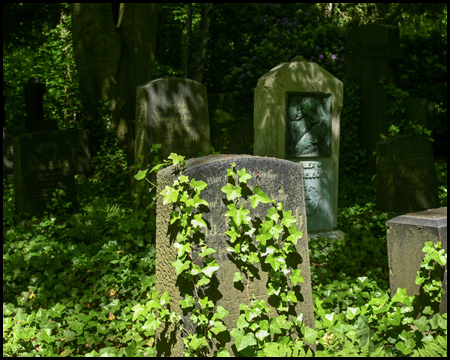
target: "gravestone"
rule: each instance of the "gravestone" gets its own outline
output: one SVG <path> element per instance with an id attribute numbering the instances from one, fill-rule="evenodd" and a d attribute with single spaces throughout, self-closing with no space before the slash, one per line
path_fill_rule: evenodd
<path id="1" fill-rule="evenodd" d="M 246 291 L 233 282 L 234 273 L 239 270 L 231 260 L 227 250 L 229 237 L 224 233 L 228 229 L 226 213 L 228 209 L 225 204 L 226 196 L 220 189 L 228 183 L 227 170 L 234 161 L 237 170 L 244 169 L 254 177 L 247 182 L 250 189 L 259 184 L 261 190 L 272 198 L 283 203 L 285 211 L 292 210 L 292 215 L 297 219 L 296 228 L 304 233 L 296 247 L 298 255 L 295 259 L 295 267 L 300 269 L 305 282 L 295 287 L 299 301 L 295 307 L 295 315 L 303 314 L 303 321 L 307 326 L 314 327 L 314 319 L 311 286 L 308 238 L 306 227 L 306 220 L 302 174 L 300 164 L 278 159 L 245 155 L 218 155 L 187 160 L 183 173 L 191 179 L 207 182 L 208 186 L 201 192 L 201 197 L 209 203 L 209 210 L 202 215 L 208 225 L 205 236 L 206 245 L 218 251 L 210 256 L 216 257 L 219 268 L 213 275 L 207 295 L 229 312 L 229 316 L 224 319 L 224 323 L 228 330 L 235 328 L 239 313 L 239 303 L 248 303 Z M 181 292 L 178 286 L 184 285 L 178 280 L 175 269 L 171 264 L 176 261 L 176 250 L 172 244 L 177 229 L 169 225 L 172 206 L 163 206 L 163 197 L 158 195 L 157 209 L 156 266 L 156 289 L 161 294 L 166 290 L 170 297 L 170 309 L 178 315 L 182 315 L 180 304 Z M 183 333 L 168 324 L 158 330 L 156 336 L 156 356 L 182 356 L 184 347 L 182 338 Z M 158 194 L 166 187 L 171 186 L 178 176 L 173 165 L 158 173 Z M 257 299 L 265 299 L 270 304 L 267 300 L 266 273 L 260 273 L 260 279 L 255 279 L 250 289 Z M 227 333 L 221 334 L 221 346 L 232 347 L 235 339 Z M 263 219 L 267 213 L 268 204 L 249 211 Z M 190 327 L 189 314 L 182 317 L 185 326 Z M 238 355 L 233 350 L 229 350 L 230 354 Z"/>
<path id="2" fill-rule="evenodd" d="M 375 160 L 372 155 L 376 149 L 376 145 L 380 134 L 386 134 L 388 129 L 387 114 L 389 102 L 388 94 L 379 79 L 384 78 L 384 83 L 396 83 L 395 77 L 398 72 L 398 62 L 401 56 L 400 51 L 399 28 L 392 26 L 377 24 L 368 24 L 351 29 L 346 36 L 345 70 L 348 82 L 359 84 L 361 95 L 361 115 L 359 127 L 359 137 L 367 155 L 367 165 L 366 172 L 373 175 L 376 171 Z"/>
<path id="3" fill-rule="evenodd" d="M 135 145 L 135 162 L 140 163 L 144 166 L 152 165 L 155 154 L 151 153 L 152 145 L 157 144 L 162 145 L 157 154 L 160 160 L 164 160 L 173 152 L 188 158 L 197 157 L 200 151 L 206 155 L 210 153 L 211 146 L 206 87 L 198 82 L 189 79 L 173 78 L 160 78 L 137 87 L 136 104 Z M 130 179 L 132 183 L 132 195 L 138 184 L 134 181 L 135 167 L 130 168 Z M 139 155 L 143 156 L 142 161 Z"/>
<path id="4" fill-rule="evenodd" d="M 255 90 L 254 123 L 255 132 L 254 155 L 275 157 L 292 161 L 301 164 L 303 168 L 308 231 L 316 233 L 334 231 L 337 224 L 337 210 L 339 151 L 339 118 L 343 103 L 343 83 L 316 63 L 308 62 L 299 55 L 291 62 L 281 63 L 260 78 Z"/>
<path id="5" fill-rule="evenodd" d="M 391 297 L 396 293 L 398 288 L 404 288 L 409 296 L 418 295 L 421 307 L 430 305 L 429 296 L 424 293 L 420 285 L 416 285 L 415 280 L 417 273 L 420 269 L 420 265 L 425 254 L 422 252 L 425 242 L 442 243 L 441 247 L 447 254 L 447 208 L 445 207 L 399 216 L 387 221 L 387 241 L 389 261 L 389 270 Z M 439 309 L 434 309 L 442 314 L 447 312 L 447 264 L 443 270 L 443 292 L 441 304 Z"/>
<path id="6" fill-rule="evenodd" d="M 44 119 L 43 106 L 43 96 L 45 92 L 45 84 L 40 82 L 40 79 L 37 77 L 30 77 L 29 82 L 24 85 L 25 97 L 26 110 L 27 116 L 25 121 L 25 125 L 29 131 L 51 131 L 58 130 L 58 126 L 56 121 L 46 120 Z"/>
<path id="7" fill-rule="evenodd" d="M 13 174 L 14 152 L 13 139 L 17 136 L 22 135 L 28 132 L 58 131 L 57 136 L 61 136 L 68 139 L 65 143 L 65 148 L 59 151 L 65 154 L 71 154 L 71 161 L 73 164 L 73 170 L 75 174 L 79 174 L 84 177 L 90 172 L 91 168 L 90 160 L 89 141 L 88 139 L 89 131 L 74 129 L 59 131 L 56 121 L 49 121 L 44 119 L 43 112 L 43 95 L 45 92 L 45 84 L 41 83 L 38 77 L 33 77 L 24 85 L 27 116 L 25 122 L 26 126 L 3 127 L 3 178 Z"/>
<path id="8" fill-rule="evenodd" d="M 398 136 L 385 139 L 377 143 L 377 154 L 376 197 L 377 209 L 387 212 L 405 213 L 412 212 L 439 207 L 439 202 L 436 177 L 431 143 L 428 139 L 418 136 Z"/>
<path id="9" fill-rule="evenodd" d="M 41 216 L 52 196 L 52 192 L 56 189 L 61 189 L 65 191 L 68 199 L 72 204 L 71 213 L 77 213 L 77 201 L 74 178 L 71 143 L 69 136 L 59 131 L 41 132 L 28 133 L 14 138 L 14 180 L 16 213 L 26 213 L 32 216 Z"/>

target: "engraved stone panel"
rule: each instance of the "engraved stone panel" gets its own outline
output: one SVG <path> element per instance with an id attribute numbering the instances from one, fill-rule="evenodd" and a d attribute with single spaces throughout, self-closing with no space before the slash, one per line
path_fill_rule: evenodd
<path id="1" fill-rule="evenodd" d="M 237 164 L 237 171 L 243 168 L 254 177 L 247 182 L 250 189 L 259 184 L 261 190 L 277 201 L 283 202 L 285 211 L 292 210 L 292 215 L 297 219 L 296 228 L 303 232 L 303 236 L 297 243 L 297 253 L 287 263 L 293 268 L 299 268 L 305 281 L 294 288 L 300 300 L 292 310 L 291 315 L 303 314 L 303 321 L 310 327 L 314 327 L 314 321 L 311 286 L 308 238 L 306 227 L 306 218 L 301 165 L 285 160 L 245 155 L 219 155 L 188 160 L 184 172 L 189 178 L 204 181 L 209 185 L 200 194 L 209 204 L 208 211 L 202 215 L 208 226 L 205 239 L 208 246 L 218 251 L 211 255 L 216 258 L 220 268 L 213 276 L 209 287 L 204 294 L 229 312 L 229 316 L 223 320 L 229 331 L 220 334 L 216 347 L 227 346 L 231 354 L 238 355 L 233 345 L 234 339 L 228 332 L 235 328 L 239 313 L 239 303 L 248 303 L 247 292 L 233 281 L 234 273 L 239 270 L 228 252 L 227 219 L 224 215 L 228 209 L 225 204 L 226 196 L 220 189 L 228 183 L 227 170 L 232 162 Z M 176 250 L 172 245 L 177 229 L 169 225 L 172 206 L 163 206 L 162 196 L 158 195 L 157 209 L 156 266 L 156 290 L 162 293 L 167 290 L 171 298 L 170 303 L 171 310 L 183 315 L 183 320 L 186 328 L 194 330 L 187 314 L 183 314 L 179 303 L 183 291 L 190 291 L 189 286 L 178 279 L 174 268 L 171 264 L 176 261 Z M 156 346 L 157 356 L 183 356 L 183 332 L 178 332 L 168 324 L 158 331 L 156 337 Z M 272 305 L 271 299 L 267 299 L 266 272 L 259 272 L 260 277 L 253 282 L 250 289 L 257 299 L 265 299 L 267 304 Z M 168 185 L 172 185 L 177 176 L 172 165 L 157 174 L 158 194 Z M 259 205 L 254 211 L 248 203 L 251 212 L 262 218 L 267 214 L 268 204 Z M 264 270 L 267 271 L 266 265 L 262 264 Z"/>
<path id="2" fill-rule="evenodd" d="M 398 136 L 385 139 L 377 143 L 377 174 L 376 179 L 377 183 L 376 194 L 377 208 L 382 211 L 387 211 L 399 213 L 404 213 L 413 212 L 438 207 L 439 203 L 437 188 L 437 184 L 431 143 L 428 139 L 417 136 Z"/>
<path id="3" fill-rule="evenodd" d="M 286 92 L 286 158 L 299 158 L 307 156 L 331 156 L 331 144 L 332 94 L 316 93 Z"/>
<path id="4" fill-rule="evenodd" d="M 73 213 L 77 213 L 77 200 L 74 181 L 73 162 L 71 142 L 69 135 L 59 131 L 54 131 L 50 132 L 42 132 L 28 133 L 14 138 L 14 175 L 15 197 L 16 212 L 39 216 L 42 214 L 51 199 L 52 193 L 55 189 L 61 189 L 65 191 L 68 200 L 72 202 L 72 208 L 70 209 Z"/>

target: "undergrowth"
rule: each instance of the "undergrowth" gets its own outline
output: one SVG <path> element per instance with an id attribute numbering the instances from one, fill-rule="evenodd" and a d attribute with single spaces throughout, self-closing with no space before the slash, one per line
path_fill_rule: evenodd
<path id="1" fill-rule="evenodd" d="M 151 236 L 154 226 L 141 211 L 133 212 L 126 201 L 115 201 L 117 192 L 122 190 L 97 173 L 82 186 L 88 186 L 90 194 L 99 194 L 89 201 L 87 196 L 80 196 L 80 214 L 74 217 L 66 213 L 62 198 L 55 194 L 55 200 L 42 218 L 23 221 L 14 215 L 14 194 L 11 181 L 3 180 L 3 356 L 151 356 L 155 354 L 154 339 L 155 316 L 142 316 L 144 309 L 152 309 L 152 302 L 161 301 L 154 296 L 155 243 Z M 375 212 L 371 203 L 341 209 L 339 213 L 339 225 L 347 234 L 343 241 L 331 241 L 319 239 L 310 243 L 315 320 L 315 327 L 307 336 L 316 340 L 316 356 L 446 356 L 447 332 L 446 314 L 438 315 L 425 308 L 421 318 L 415 319 L 410 315 L 415 302 L 400 290 L 391 302 L 389 295 L 385 224 L 390 215 Z M 427 247 L 428 254 L 424 266 L 444 263 L 440 251 Z M 430 293 L 442 288 L 425 279 Z M 397 302 L 403 302 L 404 307 L 396 306 Z"/>

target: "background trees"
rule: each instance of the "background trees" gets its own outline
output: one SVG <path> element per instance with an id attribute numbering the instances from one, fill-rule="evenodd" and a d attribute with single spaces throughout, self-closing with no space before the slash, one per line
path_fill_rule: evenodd
<path id="1" fill-rule="evenodd" d="M 47 84 L 46 115 L 59 121 L 61 127 L 89 127 L 94 135 L 91 140 L 97 144 L 106 136 L 106 128 L 112 128 L 122 148 L 126 146 L 127 124 L 134 119 L 135 85 L 163 76 L 186 76 L 203 82 L 211 93 L 238 92 L 243 104 L 243 110 L 251 117 L 253 93 L 258 78 L 279 62 L 288 61 L 299 54 L 316 62 L 345 82 L 345 34 L 350 27 L 373 22 L 400 26 L 403 55 L 400 65 L 400 87 L 409 92 L 409 96 L 423 96 L 433 101 L 436 115 L 433 135 L 442 143 L 446 141 L 446 110 L 447 8 L 445 4 L 356 3 L 284 4 L 191 4 L 177 3 L 150 5 L 73 4 L 71 8 L 66 4 L 15 4 L 4 4 L 3 60 L 4 72 L 4 95 L 8 96 L 6 107 L 8 125 L 21 123 L 24 116 L 22 85 L 31 76 L 40 76 Z M 108 102 L 106 107 L 99 106 L 99 101 Z"/>

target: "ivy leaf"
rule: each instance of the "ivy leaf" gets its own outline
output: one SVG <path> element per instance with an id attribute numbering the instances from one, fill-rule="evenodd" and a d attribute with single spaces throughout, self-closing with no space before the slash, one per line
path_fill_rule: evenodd
<path id="1" fill-rule="evenodd" d="M 234 204 L 230 204 L 227 206 L 229 209 L 225 215 L 231 217 L 235 222 L 237 226 L 239 226 L 244 223 L 246 223 L 251 220 L 251 218 L 247 216 L 250 212 L 249 210 L 245 209 L 243 209 L 243 204 L 240 209 L 237 209 L 236 205 Z"/>
<path id="2" fill-rule="evenodd" d="M 207 266 L 202 269 L 202 273 L 211 278 L 212 274 L 217 270 L 219 269 L 219 265 L 212 263 L 212 264 Z"/>
<path id="3" fill-rule="evenodd" d="M 219 333 L 227 330 L 226 326 L 220 321 L 215 321 L 213 327 L 212 326 L 211 330 L 216 336 Z"/>
<path id="4" fill-rule="evenodd" d="M 207 226 L 205 222 L 202 218 L 202 214 L 200 213 L 201 214 L 196 214 L 194 215 L 194 219 L 192 221 L 192 225 L 194 228 L 199 227 L 207 227 Z"/>
<path id="5" fill-rule="evenodd" d="M 239 282 L 245 277 L 239 272 L 235 272 L 233 280 L 235 282 Z"/>
<path id="6" fill-rule="evenodd" d="M 167 186 L 166 187 L 160 194 L 164 196 L 163 199 L 163 204 L 165 205 L 172 202 L 176 202 L 178 200 L 179 190 L 175 190 L 174 188 L 169 188 L 171 187 Z"/>
<path id="7" fill-rule="evenodd" d="M 269 196 L 259 189 L 259 185 L 258 185 L 253 188 L 253 194 L 255 194 L 250 197 L 251 199 L 251 204 L 253 209 L 255 209 L 257 205 L 261 202 L 262 203 L 269 203 L 272 201 Z"/>
<path id="8" fill-rule="evenodd" d="M 303 329 L 303 333 L 305 342 L 312 344 L 315 344 L 315 342 L 318 336 L 318 332 L 315 330 L 308 327 L 306 327 Z"/>
<path id="9" fill-rule="evenodd" d="M 291 214 L 292 214 L 292 210 L 286 211 L 288 212 L 283 211 L 283 218 L 280 222 L 288 228 L 297 221 Z"/>
<path id="10" fill-rule="evenodd" d="M 226 309 L 219 305 L 218 307 L 217 305 L 216 311 L 213 316 L 211 320 L 213 321 L 217 319 L 220 320 L 221 320 L 229 315 L 229 313 Z"/>
<path id="11" fill-rule="evenodd" d="M 195 301 L 193 297 L 187 294 L 186 293 L 184 300 L 180 300 L 180 304 L 183 309 L 191 307 L 193 307 L 195 303 Z"/>
<path id="12" fill-rule="evenodd" d="M 182 166 L 184 163 L 185 156 L 178 155 L 175 153 L 171 153 L 168 157 L 168 159 L 171 159 L 173 163 L 173 165 L 176 165 L 180 163 Z"/>
<path id="13" fill-rule="evenodd" d="M 289 277 L 294 287 L 297 283 L 301 283 L 305 281 L 304 280 L 302 276 L 300 274 L 301 270 L 299 269 L 295 269 Z"/>
<path id="14" fill-rule="evenodd" d="M 275 271 L 276 271 L 285 264 L 285 260 L 281 255 L 277 255 L 273 256 L 274 255 L 268 255 L 266 259 L 266 262 L 270 264 Z"/>
<path id="15" fill-rule="evenodd" d="M 177 259 L 172 265 L 175 267 L 177 275 L 179 275 L 185 270 L 189 268 L 190 266 L 191 261 L 189 260 L 187 260 L 184 262 L 179 259 Z"/>
<path id="16" fill-rule="evenodd" d="M 197 208 L 201 205 L 209 206 L 209 204 L 206 200 L 202 199 L 196 194 L 193 199 L 193 205 Z"/>
<path id="17" fill-rule="evenodd" d="M 243 169 L 238 171 L 237 173 L 239 177 L 239 182 L 245 183 L 246 184 L 248 180 L 252 178 L 252 175 L 246 173 L 246 169 L 244 167 Z"/>
<path id="18" fill-rule="evenodd" d="M 250 346 L 253 346 L 257 344 L 253 333 L 248 333 L 244 335 L 244 331 L 243 330 L 233 329 L 230 333 L 234 338 L 236 347 L 239 352 Z"/>
<path id="19" fill-rule="evenodd" d="M 241 187 L 239 186 L 234 187 L 234 186 L 228 183 L 227 185 L 221 188 L 221 191 L 224 192 L 227 196 L 227 200 L 233 200 L 236 198 L 241 197 Z"/>
<path id="20" fill-rule="evenodd" d="M 217 251 L 212 248 L 207 248 L 198 255 L 203 258 L 204 257 L 216 252 Z"/>
<path id="21" fill-rule="evenodd" d="M 146 177 L 146 175 L 148 171 L 148 169 L 144 170 L 141 170 L 134 176 L 136 180 L 141 180 Z"/>
<path id="22" fill-rule="evenodd" d="M 189 184 L 195 191 L 196 189 L 197 194 L 199 194 L 199 192 L 206 188 L 207 184 L 205 182 L 201 181 L 196 181 L 194 178 Z"/>
<path id="23" fill-rule="evenodd" d="M 303 233 L 297 229 L 295 225 L 292 225 L 288 230 L 290 235 L 287 237 L 286 241 L 288 241 L 296 245 L 298 240 L 303 236 Z"/>

